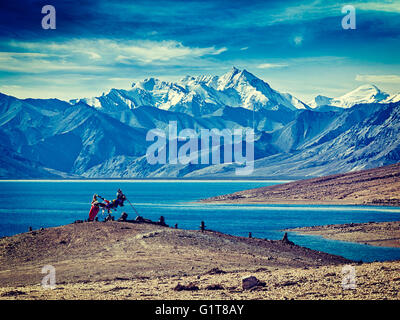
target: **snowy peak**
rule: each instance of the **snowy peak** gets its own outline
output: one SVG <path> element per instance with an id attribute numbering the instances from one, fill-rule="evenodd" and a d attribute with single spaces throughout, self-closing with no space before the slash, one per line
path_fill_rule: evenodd
<path id="1" fill-rule="evenodd" d="M 240 72 L 241 71 L 237 68 L 233 66 L 230 71 L 220 77 L 220 80 L 225 82 L 229 82 L 233 80 L 233 78 L 239 74 Z"/>
<path id="2" fill-rule="evenodd" d="M 234 66 L 229 72 L 221 76 L 218 80 L 218 90 L 222 91 L 227 89 L 230 88 L 236 88 L 241 85 L 247 85 L 254 86 L 255 82 L 263 82 L 263 81 L 244 69 L 242 71 L 238 69 Z M 270 86 L 264 82 L 264 84 L 268 87 Z"/>
<path id="3" fill-rule="evenodd" d="M 350 108 L 356 104 L 377 103 L 385 102 L 390 95 L 382 91 L 376 86 L 371 84 L 367 84 L 359 87 L 339 97 L 335 98 L 331 98 L 324 96 L 319 95 L 316 97 L 309 103 L 310 107 L 314 108 L 327 105 L 343 108 Z M 395 96 L 393 99 L 397 99 Z"/>
<path id="4" fill-rule="evenodd" d="M 240 70 L 234 67 L 230 71 L 218 79 L 218 90 L 232 96 L 236 95 L 236 103 L 230 105 L 234 107 L 241 107 L 252 110 L 259 110 L 263 109 L 272 110 L 278 110 L 282 107 L 292 110 L 303 109 L 308 109 L 308 106 L 298 99 L 287 93 L 281 93 L 271 88 L 268 83 L 265 82 L 246 70 Z"/>
<path id="5" fill-rule="evenodd" d="M 148 78 L 150 79 L 146 79 L 134 85 L 131 86 L 134 88 L 140 88 L 144 90 L 150 91 L 154 91 L 153 90 L 157 83 L 158 85 L 160 81 L 158 79 L 152 78 Z"/>
<path id="6" fill-rule="evenodd" d="M 350 107 L 356 104 L 361 103 L 375 103 L 380 102 L 384 100 L 389 96 L 387 93 L 383 92 L 377 87 L 371 84 L 366 84 L 368 85 L 363 85 L 348 93 L 338 98 L 338 99 L 343 105 L 343 107 Z"/>
<path id="7" fill-rule="evenodd" d="M 383 102 L 384 103 L 392 103 L 399 102 L 400 100 L 400 93 L 396 93 L 398 94 L 394 94 L 387 97 Z"/>
<path id="8" fill-rule="evenodd" d="M 320 95 L 318 95 L 311 101 L 307 104 L 312 108 L 316 108 L 322 106 L 330 105 L 333 99 L 333 98 L 328 97 Z"/>
<path id="9" fill-rule="evenodd" d="M 217 76 L 213 76 L 201 75 L 196 77 L 190 76 L 188 75 L 180 80 L 177 84 L 185 88 L 192 88 L 198 86 L 205 86 L 216 90 L 218 86 L 218 81 L 219 77 Z"/>
<path id="10" fill-rule="evenodd" d="M 282 94 L 272 88 L 265 82 L 246 70 L 240 70 L 234 66 L 230 71 L 221 76 L 210 75 L 186 76 L 177 83 L 161 81 L 155 78 L 149 78 L 133 84 L 131 90 L 114 89 L 100 97 L 88 98 L 77 100 L 72 100 L 71 103 L 84 102 L 103 111 L 117 112 L 123 110 L 130 109 L 145 105 L 176 112 L 182 112 L 191 115 L 200 116 L 212 113 L 226 106 L 233 107 L 240 107 L 251 110 L 278 110 L 283 107 L 290 110 L 305 109 L 310 108 L 298 99 L 287 93 Z"/>

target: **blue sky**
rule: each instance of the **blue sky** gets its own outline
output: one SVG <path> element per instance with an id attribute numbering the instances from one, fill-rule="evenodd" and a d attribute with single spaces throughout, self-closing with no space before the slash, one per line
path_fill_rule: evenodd
<path id="1" fill-rule="evenodd" d="M 131 83 L 150 77 L 157 77 L 164 80 L 175 81 L 187 75 L 212 74 L 220 75 L 229 71 L 232 66 L 245 69 L 266 81 L 274 88 L 283 92 L 289 92 L 306 102 L 316 95 L 339 96 L 365 83 L 372 83 L 390 93 L 400 92 L 400 1 L 267 1 L 235 0 L 205 1 L 176 0 L 150 1 L 125 0 L 113 1 L 44 1 L 14 0 L 0 3 L 0 92 L 23 98 L 27 97 L 44 98 L 53 97 L 68 99 L 99 95 L 111 88 L 129 88 Z M 42 15 L 41 10 L 45 4 L 52 4 L 56 9 L 56 30 L 44 30 L 41 26 Z M 343 30 L 341 23 L 345 14 L 341 12 L 342 6 L 352 4 L 356 10 L 356 30 Z"/>

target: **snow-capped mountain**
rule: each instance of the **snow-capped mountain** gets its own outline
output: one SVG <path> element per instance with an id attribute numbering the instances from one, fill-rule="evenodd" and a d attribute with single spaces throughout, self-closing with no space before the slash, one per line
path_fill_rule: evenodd
<path id="1" fill-rule="evenodd" d="M 396 93 L 398 94 L 394 94 L 387 97 L 383 102 L 384 103 L 390 103 L 399 102 L 400 100 L 400 93 Z"/>
<path id="2" fill-rule="evenodd" d="M 384 103 L 392 102 L 396 99 L 400 100 L 400 96 L 396 97 L 393 97 L 393 101 L 388 100 L 389 96 L 390 95 L 382 91 L 374 85 L 363 85 L 349 92 L 342 96 L 335 98 L 331 98 L 324 96 L 319 95 L 312 100 L 309 104 L 310 108 L 315 108 L 328 105 L 343 108 L 350 108 L 356 104 L 379 103 L 383 102 Z"/>
<path id="3" fill-rule="evenodd" d="M 312 108 L 314 109 L 322 106 L 326 106 L 331 105 L 333 99 L 335 98 L 325 97 L 327 96 L 317 95 L 312 101 L 308 102 L 308 105 Z"/>
<path id="4" fill-rule="evenodd" d="M 155 128 L 165 130 L 172 121 L 176 122 L 179 130 L 190 128 L 198 132 L 202 129 L 255 129 L 254 168 L 253 176 L 268 177 L 295 177 L 318 176 L 380 166 L 400 162 L 400 94 L 390 96 L 374 86 L 362 86 L 338 98 L 317 96 L 310 108 L 292 95 L 274 90 L 265 82 L 246 71 L 234 68 L 222 76 L 187 76 L 176 83 L 166 82 L 151 78 L 133 84 L 130 90 L 111 89 L 109 93 L 94 98 L 74 100 L 70 103 L 54 99 L 22 99 L 0 94 L 0 136 L 2 140 L 0 163 L 0 178 L 88 177 L 92 178 L 121 177 L 222 177 L 235 176 L 236 163 L 214 164 L 149 164 L 145 156 L 147 148 L 153 143 L 145 140 L 148 131 Z"/>
<path id="5" fill-rule="evenodd" d="M 306 104 L 288 93 L 280 93 L 270 87 L 267 83 L 245 70 L 240 70 L 234 67 L 229 72 L 221 76 L 199 76 L 195 77 L 187 76 L 176 83 L 167 82 L 152 78 L 141 81 L 133 84 L 131 90 L 113 89 L 99 97 L 88 98 L 77 100 L 71 100 L 71 103 L 83 102 L 96 108 L 109 112 L 125 110 L 145 106 L 152 106 L 164 110 L 184 113 L 195 116 L 208 115 L 225 106 L 240 107 L 251 110 L 277 110 L 281 108 L 287 108 L 291 110 L 304 109 L 310 109 Z"/>

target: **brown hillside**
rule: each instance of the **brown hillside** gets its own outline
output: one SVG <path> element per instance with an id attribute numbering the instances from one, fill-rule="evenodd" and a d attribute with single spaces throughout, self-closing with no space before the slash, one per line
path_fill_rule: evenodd
<path id="1" fill-rule="evenodd" d="M 350 204 L 400 206 L 400 163 L 397 164 L 366 170 L 297 181 L 266 187 L 257 188 L 211 198 L 202 200 L 204 202 L 243 203 L 280 203 L 317 204 Z"/>
<path id="2" fill-rule="evenodd" d="M 0 239 L 0 286 L 36 284 L 42 280 L 41 268 L 47 264 L 56 267 L 57 283 L 126 279 L 138 279 L 203 274 L 213 268 L 218 268 L 230 271 L 249 271 L 268 266 L 279 267 L 294 267 L 317 266 L 345 263 L 349 261 L 340 257 L 277 241 L 237 237 L 211 231 L 202 232 L 176 229 L 146 224 L 139 224 L 123 222 L 93 222 L 73 224 L 20 234 Z"/>

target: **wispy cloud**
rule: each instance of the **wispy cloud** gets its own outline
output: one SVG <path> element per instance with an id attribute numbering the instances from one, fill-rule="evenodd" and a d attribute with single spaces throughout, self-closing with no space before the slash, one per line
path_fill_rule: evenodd
<path id="1" fill-rule="evenodd" d="M 400 13 L 400 6 L 397 0 L 385 0 L 383 1 L 373 1 L 369 2 L 365 1 L 358 3 L 355 4 L 355 7 L 360 9 L 363 10 L 369 11 L 384 12 L 396 13 Z"/>
<path id="2" fill-rule="evenodd" d="M 36 60 L 41 58 L 42 70 L 73 68 L 80 65 L 87 68 L 91 66 L 108 66 L 117 63 L 131 65 L 162 64 L 160 65 L 182 63 L 190 60 L 219 55 L 228 49 L 225 47 L 217 48 L 213 46 L 209 47 L 190 47 L 176 41 L 127 40 L 122 43 L 114 40 L 106 39 L 93 40 L 91 39 L 80 39 L 76 40 L 71 40 L 61 43 L 49 43 L 37 42 L 15 41 L 10 42 L 9 46 L 17 50 L 25 50 L 30 52 L 19 53 L 11 52 L 3 52 L 1 58 L 7 61 L 3 62 L 16 62 L 8 65 L 3 65 L 3 69 L 16 71 L 25 68 L 23 59 L 27 57 L 31 60 L 24 63 L 31 63 L 33 68 L 38 61 Z M 62 60 L 61 65 L 59 60 Z"/>
<path id="3" fill-rule="evenodd" d="M 111 77 L 113 78 L 108 78 L 109 81 L 118 81 L 116 82 L 125 81 L 132 81 L 132 78 L 124 77 Z"/>
<path id="4" fill-rule="evenodd" d="M 85 72 L 86 71 L 105 71 L 104 67 L 93 65 L 87 65 L 70 61 L 66 61 L 64 56 L 59 56 L 50 54 L 30 53 L 2 52 L 0 52 L 0 70 L 4 71 L 20 73 L 40 73 L 66 71 L 66 72 L 73 71 Z"/>
<path id="5" fill-rule="evenodd" d="M 22 87 L 18 85 L 1 85 L 0 88 L 0 90 L 4 90 L 6 91 L 10 90 L 19 89 Z"/>
<path id="6" fill-rule="evenodd" d="M 397 0 L 385 0 L 375 1 L 355 0 L 350 2 L 340 1 L 318 0 L 313 0 L 311 1 L 305 1 L 301 4 L 297 3 L 293 4 L 289 4 L 281 10 L 270 15 L 270 19 L 264 21 L 263 24 L 268 24 L 280 22 L 287 22 L 302 21 L 320 19 L 331 17 L 339 17 L 343 16 L 341 9 L 344 5 L 351 4 L 358 10 L 366 12 L 400 13 L 400 7 Z M 259 12 L 254 14 L 260 15 L 263 13 Z"/>
<path id="7" fill-rule="evenodd" d="M 397 84 L 400 83 L 400 76 L 398 75 L 356 75 L 356 76 L 355 80 L 358 81 L 364 82 L 381 83 L 393 83 Z"/>
<path id="8" fill-rule="evenodd" d="M 176 63 L 183 60 L 188 59 L 198 58 L 210 55 L 218 55 L 226 51 L 228 49 L 224 47 L 218 49 L 214 47 L 208 47 L 204 48 L 184 46 L 182 43 L 174 41 L 163 41 L 159 42 L 151 41 L 135 41 L 115 48 L 114 44 L 108 44 L 115 49 L 113 51 L 119 51 L 119 53 L 115 60 L 125 64 L 157 64 Z"/>
<path id="9" fill-rule="evenodd" d="M 281 68 L 289 66 L 287 65 L 289 64 L 281 63 L 262 63 L 264 64 L 259 64 L 257 67 L 257 68 L 262 69 L 280 68 Z"/>
<path id="10" fill-rule="evenodd" d="M 398 0 L 354 0 L 349 3 L 344 0 L 289 0 L 285 1 L 247 0 L 228 1 L 224 0 L 206 1 L 161 0 L 147 1 L 82 1 L 78 7 L 70 1 L 56 1 L 57 15 L 57 30 L 42 30 L 40 23 L 40 8 L 36 0 L 18 0 L 0 10 L 0 85 L 19 85 L 20 87 L 2 87 L 5 91 L 28 95 L 51 94 L 63 96 L 94 95 L 104 88 L 130 86 L 130 82 L 152 76 L 173 82 L 185 75 L 222 74 L 234 64 L 265 77 L 271 84 L 298 95 L 324 93 L 319 87 L 325 87 L 329 96 L 333 90 L 346 90 L 361 81 L 386 83 L 384 87 L 397 92 L 399 69 L 398 53 L 400 49 L 399 32 L 400 20 Z M 344 15 L 340 10 L 346 3 L 356 7 L 357 30 L 343 30 L 340 23 Z M 86 81 L 90 77 L 95 80 Z"/>

